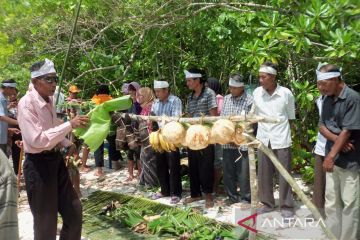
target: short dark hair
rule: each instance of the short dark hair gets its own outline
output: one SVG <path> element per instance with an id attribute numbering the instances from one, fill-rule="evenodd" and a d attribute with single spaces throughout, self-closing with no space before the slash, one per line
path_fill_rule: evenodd
<path id="1" fill-rule="evenodd" d="M 13 79 L 7 79 L 3 80 L 1 84 L 1 88 L 6 88 L 2 85 L 5 83 L 15 83 L 17 82 Z"/>
<path id="2" fill-rule="evenodd" d="M 30 71 L 32 72 L 37 71 L 45 64 L 45 61 L 43 60 L 41 61 L 36 62 L 30 67 Z"/>
<path id="3" fill-rule="evenodd" d="M 214 77 L 210 77 L 207 79 L 208 87 L 211 89 L 217 94 L 221 94 L 221 85 L 218 79 Z"/>
<path id="4" fill-rule="evenodd" d="M 196 74 L 201 74 L 202 76 L 202 77 L 198 79 L 200 79 L 200 83 L 205 83 L 207 80 L 206 72 L 205 71 L 195 67 L 193 67 L 189 69 L 188 72 Z"/>
<path id="5" fill-rule="evenodd" d="M 103 85 L 100 85 L 96 91 L 97 96 L 98 95 L 101 94 L 105 94 L 109 95 L 110 93 L 109 86 L 107 85 L 101 84 Z"/>
<path id="6" fill-rule="evenodd" d="M 327 64 L 322 66 L 321 66 L 319 70 L 321 72 L 341 72 L 339 67 L 333 64 Z M 338 77 L 341 82 L 342 80 L 341 75 Z"/>
<path id="7" fill-rule="evenodd" d="M 262 66 L 266 66 L 274 68 L 277 72 L 278 70 L 278 65 L 275 64 L 275 63 L 268 61 L 267 61 L 262 64 L 260 65 Z"/>

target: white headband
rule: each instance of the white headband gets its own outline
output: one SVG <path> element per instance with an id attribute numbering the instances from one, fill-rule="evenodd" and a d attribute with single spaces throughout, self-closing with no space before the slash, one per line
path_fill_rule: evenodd
<path id="1" fill-rule="evenodd" d="M 332 78 L 341 76 L 341 73 L 339 72 L 321 72 L 317 70 L 316 69 L 317 81 L 320 81 L 330 79 Z"/>
<path id="2" fill-rule="evenodd" d="M 232 78 L 229 78 L 229 86 L 234 87 L 243 87 L 244 85 L 244 83 L 240 81 L 238 81 Z"/>
<path id="3" fill-rule="evenodd" d="M 185 70 L 184 71 L 185 77 L 186 79 L 191 78 L 201 78 L 202 76 L 202 74 L 198 73 L 190 73 L 189 71 Z"/>
<path id="4" fill-rule="evenodd" d="M 2 86 L 6 87 L 15 88 L 16 88 L 17 84 L 16 86 L 16 83 L 2 83 Z"/>
<path id="5" fill-rule="evenodd" d="M 277 75 L 277 73 L 276 69 L 273 68 L 269 66 L 261 66 L 259 70 L 259 72 L 268 73 L 268 74 Z"/>
<path id="6" fill-rule="evenodd" d="M 169 83 L 166 81 L 159 81 L 155 80 L 154 83 L 154 89 L 158 89 L 167 88 L 169 87 Z"/>
<path id="7" fill-rule="evenodd" d="M 56 73 L 54 66 L 54 63 L 48 59 L 45 59 L 45 62 L 43 66 L 38 70 L 31 72 L 31 78 L 35 78 L 41 76 L 51 73 Z"/>

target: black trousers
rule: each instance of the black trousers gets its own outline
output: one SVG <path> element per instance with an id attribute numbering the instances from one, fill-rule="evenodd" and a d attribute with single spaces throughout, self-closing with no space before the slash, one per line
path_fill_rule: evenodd
<path id="1" fill-rule="evenodd" d="M 68 171 L 65 165 L 63 157 L 60 153 L 51 153 L 41 154 L 26 154 L 26 158 L 24 164 L 24 174 L 29 205 L 34 218 L 34 240 L 56 240 L 57 221 L 58 213 L 62 216 L 63 223 L 60 236 L 60 240 L 78 240 L 81 238 L 82 218 L 82 208 L 81 203 L 73 187 L 69 177 Z"/>
<path id="2" fill-rule="evenodd" d="M 201 197 L 201 192 L 206 193 L 213 193 L 214 175 L 214 145 L 210 145 L 206 148 L 201 150 L 194 150 L 188 149 L 189 171 L 190 183 L 191 197 Z"/>
<path id="3" fill-rule="evenodd" d="M 122 157 L 120 151 L 116 150 L 116 145 L 115 141 L 116 135 L 111 135 L 113 136 L 107 136 L 107 138 L 106 138 L 109 144 L 109 152 L 108 150 L 109 157 L 109 161 L 117 161 L 122 160 Z M 94 153 L 95 162 L 95 166 L 98 167 L 104 167 L 104 142 Z"/>
<path id="4" fill-rule="evenodd" d="M 156 161 L 157 175 L 161 188 L 161 194 L 164 196 L 176 196 L 181 197 L 182 191 L 181 178 L 180 169 L 181 171 L 180 160 L 180 154 L 178 150 L 172 152 L 156 153 Z"/>
<path id="5" fill-rule="evenodd" d="M 248 151 L 241 151 L 241 159 L 238 149 L 223 149 L 223 168 L 224 174 L 223 178 L 225 190 L 229 198 L 233 202 L 239 202 L 242 200 L 249 201 L 250 203 L 251 197 L 250 191 L 249 168 L 249 164 Z M 240 188 L 240 195 L 237 189 L 238 185 Z"/>
<path id="6" fill-rule="evenodd" d="M 14 134 L 12 137 L 11 141 L 12 141 L 11 151 L 13 164 L 14 171 L 17 176 L 18 172 L 19 164 L 20 153 L 21 149 L 15 144 L 15 141 L 20 140 L 22 140 L 22 138 L 21 134 Z"/>

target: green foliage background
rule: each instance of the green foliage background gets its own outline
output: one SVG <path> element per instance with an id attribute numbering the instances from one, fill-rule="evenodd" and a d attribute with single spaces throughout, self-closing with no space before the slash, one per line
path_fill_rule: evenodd
<path id="1" fill-rule="evenodd" d="M 311 161 L 311 150 L 316 133 L 317 117 L 314 101 L 318 94 L 315 84 L 315 68 L 319 62 L 329 62 L 341 65 L 346 83 L 355 88 L 359 88 L 359 75 L 357 71 L 360 67 L 359 57 L 360 35 L 360 3 L 356 0 L 286 0 L 228 1 L 201 1 L 179 0 L 166 1 L 148 0 L 83 0 L 77 28 L 68 64 L 65 73 L 65 88 L 74 83 L 81 87 L 84 99 L 92 96 L 98 84 L 103 82 L 110 84 L 114 95 L 118 94 L 124 81 L 138 81 L 147 86 L 151 86 L 153 79 L 165 78 L 170 81 L 174 92 L 184 98 L 187 92 L 182 71 L 191 64 L 204 68 L 210 76 L 218 77 L 225 87 L 230 72 L 239 71 L 248 79 L 248 83 L 257 84 L 257 69 L 264 60 L 271 60 L 278 63 L 280 67 L 279 82 L 293 91 L 297 99 L 297 120 L 294 130 L 295 167 L 303 170 Z M 29 66 L 35 61 L 46 57 L 54 60 L 59 73 L 62 68 L 78 1 L 72 0 L 0 0 L 0 79 L 15 78 L 21 85 L 20 89 L 23 94 L 29 82 Z"/>

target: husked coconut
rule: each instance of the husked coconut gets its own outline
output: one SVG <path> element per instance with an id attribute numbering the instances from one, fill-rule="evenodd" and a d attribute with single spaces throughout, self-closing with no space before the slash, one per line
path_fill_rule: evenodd
<path id="1" fill-rule="evenodd" d="M 193 150 L 198 150 L 206 148 L 208 146 L 210 137 L 210 130 L 208 127 L 201 125 L 197 124 L 189 127 L 186 133 L 186 139 L 185 139 L 187 147 Z"/>
<path id="2" fill-rule="evenodd" d="M 232 142 L 235 134 L 235 124 L 231 121 L 227 119 L 218 119 L 214 124 L 211 130 L 211 134 L 212 142 L 218 143 L 221 144 L 226 144 Z"/>
<path id="3" fill-rule="evenodd" d="M 243 126 L 241 125 L 237 125 L 235 131 L 235 133 L 234 140 L 233 140 L 235 144 L 240 145 L 246 144 L 246 137 L 242 134 L 244 130 Z"/>
<path id="4" fill-rule="evenodd" d="M 166 141 L 169 143 L 175 144 L 179 144 L 183 142 L 186 134 L 186 131 L 184 127 L 181 123 L 177 122 L 173 121 L 175 122 L 170 122 L 164 125 L 164 126 L 161 131 L 164 139 Z"/>

